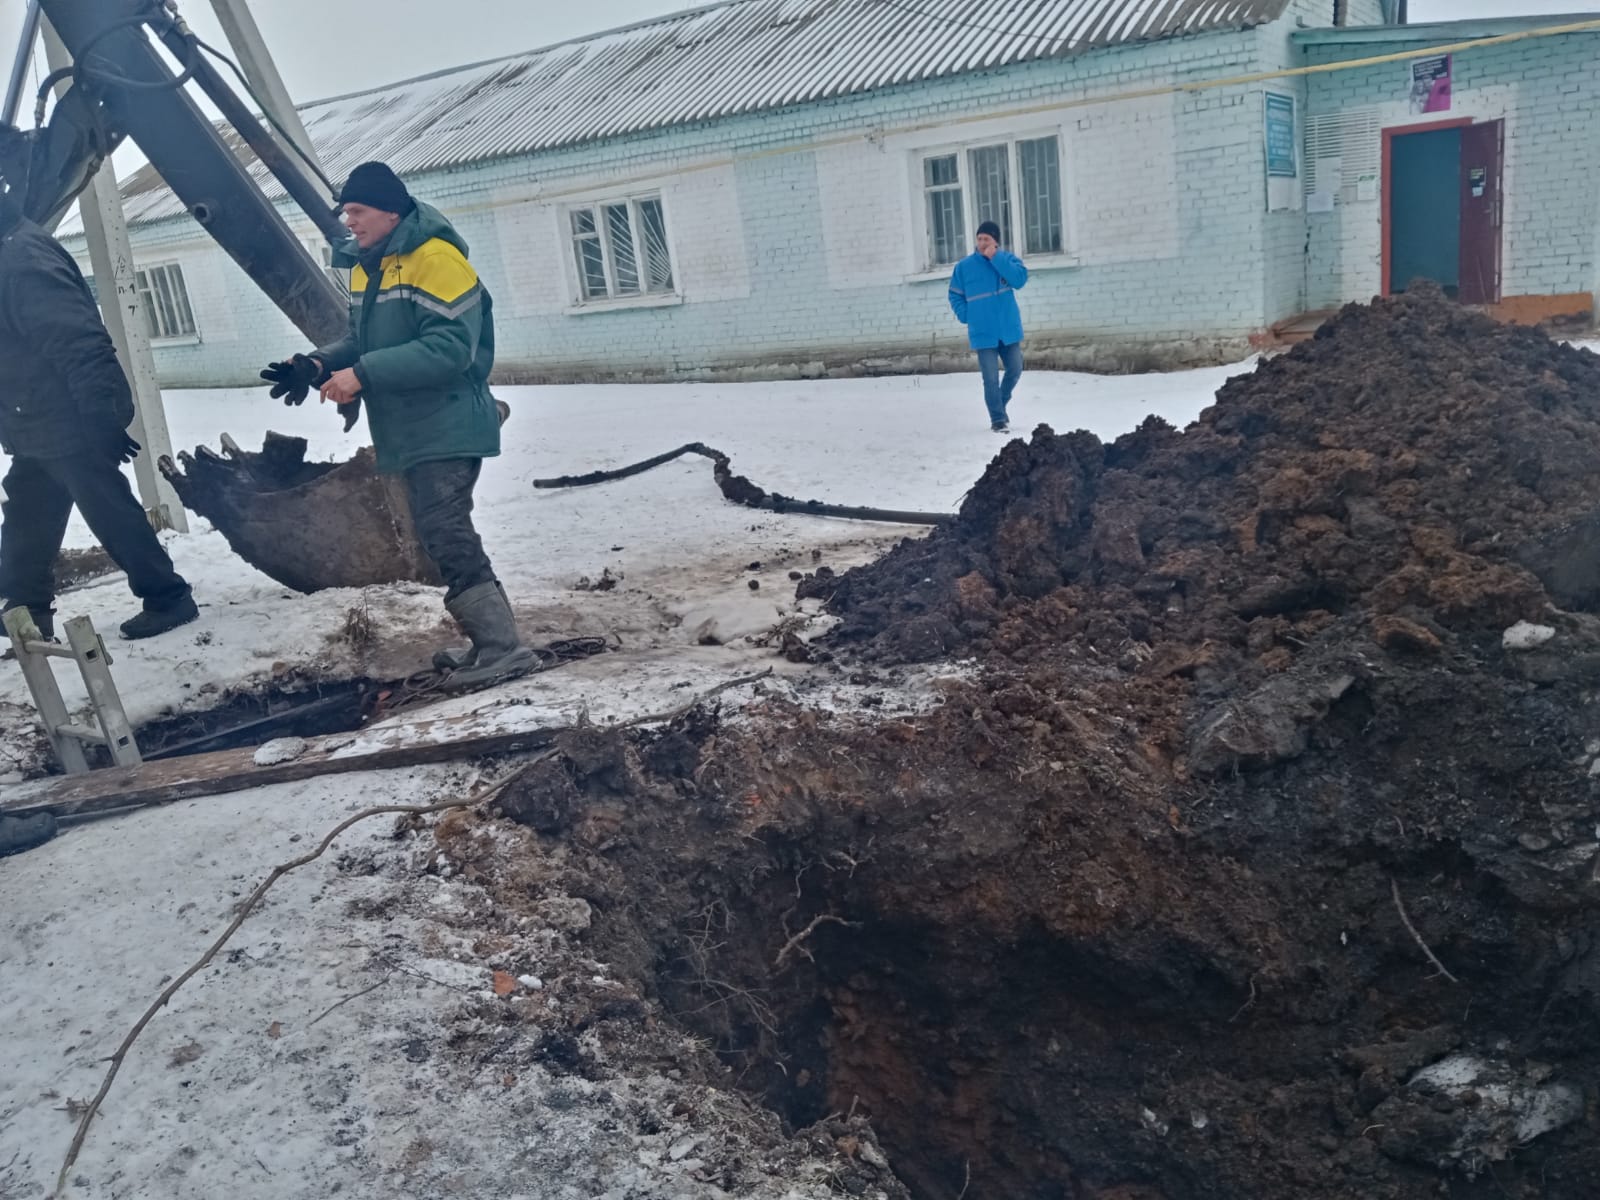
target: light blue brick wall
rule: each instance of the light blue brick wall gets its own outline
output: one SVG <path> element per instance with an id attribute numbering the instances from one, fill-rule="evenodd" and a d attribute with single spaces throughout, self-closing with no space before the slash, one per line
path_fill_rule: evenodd
<path id="1" fill-rule="evenodd" d="M 1076 59 L 963 76 L 790 110 L 539 156 L 539 182 L 549 189 L 597 175 L 670 170 L 713 153 L 732 154 L 750 276 L 749 297 L 683 306 L 501 322 L 502 363 L 524 377 L 578 378 L 602 370 L 649 373 L 661 369 L 655 331 L 665 327 L 676 373 L 755 363 L 827 365 L 873 358 L 889 361 L 961 350 L 962 334 L 948 313 L 944 279 L 911 283 L 890 275 L 879 288 L 830 289 L 814 159 L 805 144 L 865 127 L 889 130 L 1103 91 L 1121 91 L 1182 78 L 1210 78 L 1253 60 L 1256 39 L 1243 33 L 1115 49 Z M 1173 101 L 1181 251 L 1177 257 L 1037 272 L 1022 296 L 1032 343 L 1114 343 L 1242 338 L 1263 325 L 1259 107 L 1252 116 L 1245 94 L 1212 93 Z M 444 206 L 481 207 L 495 190 L 523 181 L 531 164 L 525 160 L 441 180 L 419 180 L 419 191 Z M 494 245 L 493 226 L 469 218 L 462 223 L 475 244 Z M 1077 171 L 1113 170 L 1115 164 L 1078 162 Z M 877 229 L 881 238 L 901 237 L 901 228 Z"/>
<path id="2" fill-rule="evenodd" d="M 1457 55 L 1453 67 L 1453 108 L 1447 113 L 1413 115 L 1405 105 L 1406 66 L 1390 64 L 1312 76 L 1308 88 L 1313 111 L 1373 110 L 1384 128 L 1454 118 L 1505 121 L 1504 206 L 1502 292 L 1505 297 L 1593 293 L 1600 288 L 1600 135 L 1600 35 L 1580 34 L 1496 46 Z M 1309 215 L 1310 277 L 1309 304 L 1320 308 L 1370 298 L 1381 286 L 1381 203 L 1341 205 L 1334 213 Z M 1310 48 L 1308 62 L 1324 62 L 1401 50 L 1400 44 L 1367 42 L 1356 46 Z"/>
<path id="3" fill-rule="evenodd" d="M 948 313 L 943 279 L 912 281 L 904 270 L 884 270 L 881 281 L 838 283 L 839 216 L 827 210 L 818 143 L 876 130 L 886 138 L 971 117 L 1289 65 L 1291 19 L 1266 29 L 1111 48 L 1082 56 L 957 76 L 773 112 L 637 135 L 412 179 L 414 191 L 452 215 L 473 247 L 473 261 L 496 296 L 502 374 L 521 379 L 683 375 L 746 367 L 801 373 L 865 362 L 886 369 L 964 357 L 963 333 Z M 1129 246 L 1093 245 L 1077 265 L 1036 271 L 1023 298 L 1031 345 L 1087 361 L 1133 363 L 1148 351 L 1198 359 L 1241 347 L 1246 338 L 1303 306 L 1305 223 L 1300 213 L 1266 213 L 1262 86 L 1254 84 L 1144 102 L 1137 118 L 1115 105 L 1070 108 L 1056 116 L 1068 141 L 1097 147 L 1094 161 L 1069 160 L 1069 197 L 1082 177 L 1104 194 L 1127 174 L 1125 208 L 1137 208 L 1154 189 L 1164 197 L 1147 222 L 1128 227 Z M 692 204 L 667 205 L 682 276 L 698 271 L 706 286 L 685 288 L 684 304 L 573 313 L 548 300 L 567 248 L 554 224 L 536 238 L 507 218 L 508 206 L 638 177 L 667 181 L 710 162 L 724 162 L 735 224 L 710 227 Z M 249 382 L 264 361 L 301 346 L 299 337 L 235 266 L 181 220 L 134 231 L 136 251 L 142 262 L 181 261 L 201 324 L 201 344 L 157 349 L 164 380 L 181 386 Z M 905 223 L 887 202 L 865 206 L 851 237 L 906 242 Z M 697 261 L 718 240 L 742 247 L 742 263 L 711 268 Z M 909 171 L 896 196 L 912 204 Z M 1024 136 L 1037 115 L 1013 118 Z"/>

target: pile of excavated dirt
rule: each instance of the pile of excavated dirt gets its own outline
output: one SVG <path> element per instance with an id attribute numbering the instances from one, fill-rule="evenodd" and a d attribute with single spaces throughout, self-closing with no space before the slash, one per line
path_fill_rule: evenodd
<path id="1" fill-rule="evenodd" d="M 1044 430 L 1002 452 L 951 527 L 832 581 L 837 669 L 893 687 L 896 668 L 848 661 L 968 655 L 979 661 L 936 681 L 947 701 L 928 715 L 877 719 L 764 702 L 731 719 L 698 712 L 659 732 L 576 730 L 501 799 L 501 813 L 533 833 L 519 859 L 462 861 L 511 911 L 574 895 L 591 906 L 590 951 L 638 987 L 644 1024 L 667 1019 L 708 1039 L 742 1085 L 800 1130 L 836 1114 L 869 1121 L 890 1164 L 918 1200 L 1413 1200 L 1587 1200 L 1600 1191 L 1600 618 L 1587 613 L 1589 514 L 1600 497 L 1600 360 L 1420 295 L 1344 312 L 1317 340 L 1230 383 L 1198 424 L 1182 433 L 1152 424 L 1112 446 Z"/>
<path id="2" fill-rule="evenodd" d="M 1366 612 L 1386 642 L 1435 648 L 1442 629 L 1493 629 L 1542 614 L 1549 599 L 1586 606 L 1600 599 L 1595 536 L 1564 546 L 1548 540 L 1594 511 L 1600 473 L 1600 359 L 1527 328 L 1503 326 L 1459 308 L 1434 291 L 1347 309 L 1312 341 L 1229 382 L 1195 425 L 1182 433 L 1155 419 L 1107 447 L 1087 433 L 1059 436 L 1044 428 L 1004 449 L 965 502 L 957 523 L 838 579 L 810 579 L 801 594 L 824 597 L 844 621 L 834 640 L 888 660 L 925 659 L 967 647 L 1028 658 L 1031 648 L 1069 642 L 1113 657 L 1141 644 L 1179 643 L 1223 657 L 1246 654 L 1285 666 L 1308 636 L 1339 614 Z"/>

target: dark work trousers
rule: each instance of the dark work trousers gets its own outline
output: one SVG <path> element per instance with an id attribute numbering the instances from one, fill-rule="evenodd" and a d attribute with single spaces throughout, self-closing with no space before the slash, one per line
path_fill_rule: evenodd
<path id="1" fill-rule="evenodd" d="M 447 587 L 446 605 L 476 585 L 495 581 L 496 576 L 472 522 L 473 491 L 481 470 L 482 460 L 474 457 L 424 462 L 405 469 L 404 478 L 416 531 L 423 548 L 437 567 Z"/>
<path id="2" fill-rule="evenodd" d="M 50 610 L 56 595 L 53 568 L 74 504 L 110 558 L 126 573 L 130 588 L 149 611 L 165 611 L 189 597 L 190 586 L 176 571 L 124 474 L 110 457 L 86 454 L 71 458 L 14 457 L 3 484 L 6 495 L 0 527 L 0 594 L 6 606 Z"/>

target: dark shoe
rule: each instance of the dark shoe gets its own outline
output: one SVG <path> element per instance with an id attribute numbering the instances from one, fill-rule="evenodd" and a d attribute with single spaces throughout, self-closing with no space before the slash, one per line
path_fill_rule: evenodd
<path id="1" fill-rule="evenodd" d="M 1010 427 L 1008 422 L 997 422 L 991 425 L 991 431 L 996 433 L 1003 434 L 1010 432 Z"/>
<path id="2" fill-rule="evenodd" d="M 121 625 L 122 638 L 129 640 L 137 640 L 158 636 L 198 619 L 198 609 L 191 596 L 168 608 L 156 610 L 147 609 Z"/>
<path id="3" fill-rule="evenodd" d="M 474 586 L 450 602 L 446 607 L 470 639 L 475 657 L 472 663 L 451 671 L 443 686 L 448 690 L 465 690 L 501 682 L 527 673 L 538 661 L 532 650 L 522 645 L 508 599 L 496 581 Z"/>
<path id="4" fill-rule="evenodd" d="M 0 816 L 0 857 L 21 853 L 46 843 L 56 836 L 57 826 L 55 818 L 48 812 L 23 816 Z"/>

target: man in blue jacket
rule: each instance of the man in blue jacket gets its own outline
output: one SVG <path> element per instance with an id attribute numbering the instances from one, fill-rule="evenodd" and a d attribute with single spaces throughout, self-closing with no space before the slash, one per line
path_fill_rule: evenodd
<path id="1" fill-rule="evenodd" d="M 957 318 L 968 327 L 969 344 L 978 355 L 992 432 L 1009 433 L 1007 407 L 1023 369 L 1022 345 L 1023 329 L 1015 291 L 1025 286 L 1029 273 L 1020 259 L 1000 246 L 1000 229 L 994 221 L 985 221 L 977 227 L 976 252 L 956 264 L 949 287 L 950 304 Z"/>

